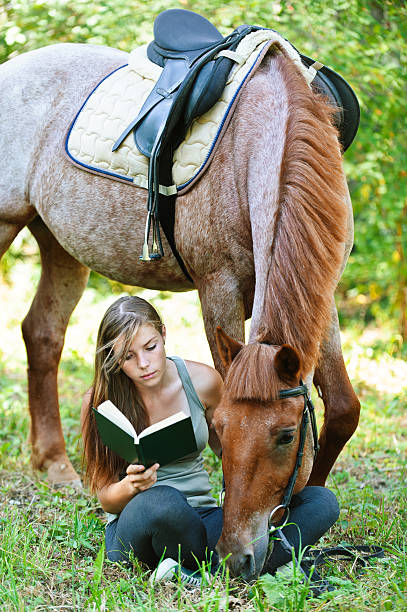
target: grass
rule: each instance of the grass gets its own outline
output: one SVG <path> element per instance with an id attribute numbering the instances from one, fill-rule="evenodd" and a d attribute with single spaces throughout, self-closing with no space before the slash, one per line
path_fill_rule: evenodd
<path id="1" fill-rule="evenodd" d="M 0 296 L 6 307 L 1 310 L 0 404 L 0 610 L 194 610 L 208 612 L 230 610 L 339 611 L 405 610 L 407 606 L 406 583 L 407 515 L 406 511 L 407 391 L 407 364 L 384 350 L 391 331 L 368 329 L 356 336 L 351 329 L 344 332 L 344 347 L 348 370 L 362 402 L 361 425 L 335 464 L 328 483 L 340 500 L 341 512 L 338 522 L 322 540 L 320 545 L 378 543 L 386 546 L 386 558 L 374 560 L 361 576 L 350 563 L 333 564 L 324 572 L 336 589 L 317 598 L 311 596 L 309 585 L 302 582 L 296 568 L 272 577 L 266 575 L 250 586 L 226 574 L 198 592 L 187 591 L 176 583 L 151 587 L 148 582 L 149 572 L 136 562 L 131 570 L 106 561 L 103 547 L 104 515 L 96 500 L 84 490 L 50 488 L 43 475 L 32 472 L 29 461 L 27 401 L 24 348 L 18 326 L 32 295 L 31 283 L 27 283 L 27 268 L 16 263 L 12 285 L 2 287 Z M 90 288 L 74 314 L 67 336 L 59 378 L 62 417 L 69 455 L 78 471 L 80 464 L 79 410 L 82 395 L 91 382 L 94 339 L 98 320 L 115 297 L 102 298 Z M 172 295 L 143 291 L 142 295 L 153 300 L 164 315 L 169 334 L 169 353 L 211 363 L 195 293 Z M 215 492 L 219 491 L 221 482 L 220 463 L 208 450 L 206 460 Z M 317 400 L 317 411 L 321 414 L 321 406 Z"/>

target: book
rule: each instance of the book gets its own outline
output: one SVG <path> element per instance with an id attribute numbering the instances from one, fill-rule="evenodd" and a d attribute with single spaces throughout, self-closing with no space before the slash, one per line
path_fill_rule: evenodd
<path id="1" fill-rule="evenodd" d="M 190 416 L 181 411 L 146 428 L 138 436 L 130 420 L 109 400 L 99 405 L 97 409 L 93 408 L 97 426 L 100 436 L 104 444 L 121 457 L 130 463 L 137 463 L 143 465 L 147 468 L 157 462 L 162 466 L 182 458 L 197 451 L 197 446 L 191 418 Z"/>

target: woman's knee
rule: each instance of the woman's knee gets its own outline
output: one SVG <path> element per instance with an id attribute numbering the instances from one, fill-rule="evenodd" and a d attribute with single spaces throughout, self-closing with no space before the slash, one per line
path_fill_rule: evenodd
<path id="1" fill-rule="evenodd" d="M 339 519 L 340 510 L 338 501 L 334 493 L 329 489 L 325 487 L 305 487 L 308 488 L 312 488 L 316 489 L 315 494 L 315 499 L 318 504 L 323 507 L 326 513 L 327 518 L 331 524 L 335 523 Z"/>
<path id="2" fill-rule="evenodd" d="M 185 500 L 185 496 L 173 487 L 165 485 L 158 485 L 141 492 L 134 496 L 127 504 L 122 512 L 130 508 L 142 508 L 151 506 L 162 505 L 166 506 L 169 503 L 177 503 L 178 499 Z"/>
<path id="3" fill-rule="evenodd" d="M 301 505 L 305 504 L 309 507 L 309 511 L 318 516 L 323 515 L 327 524 L 330 526 L 336 522 L 339 516 L 340 510 L 336 496 L 331 490 L 325 487 L 315 486 L 310 486 L 304 488 L 301 492 L 296 495 L 297 500 Z"/>
<path id="4" fill-rule="evenodd" d="M 132 521 L 136 519 L 140 522 L 146 521 L 151 524 L 157 521 L 161 521 L 168 518 L 169 515 L 176 515 L 188 505 L 185 496 L 173 487 L 165 485 L 158 485 L 138 494 L 126 505 L 121 514 L 119 519 L 120 523 L 128 520 Z"/>

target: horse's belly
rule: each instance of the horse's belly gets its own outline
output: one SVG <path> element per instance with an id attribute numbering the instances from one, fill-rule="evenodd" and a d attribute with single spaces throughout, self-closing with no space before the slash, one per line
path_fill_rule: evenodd
<path id="1" fill-rule="evenodd" d="M 76 259 L 93 270 L 111 279 L 127 285 L 136 286 L 159 290 L 182 291 L 194 288 L 181 270 L 164 236 L 163 240 L 164 256 L 159 260 L 144 262 L 140 260 L 144 236 L 145 208 L 138 206 L 134 199 L 135 191 L 127 186 L 113 183 L 113 189 L 109 189 L 110 181 L 99 177 L 92 177 L 96 188 L 87 199 L 86 181 L 75 191 L 71 185 L 68 191 L 72 192 L 72 200 L 66 193 L 62 201 L 58 200 L 49 206 L 42 206 L 41 216 L 61 246 Z"/>

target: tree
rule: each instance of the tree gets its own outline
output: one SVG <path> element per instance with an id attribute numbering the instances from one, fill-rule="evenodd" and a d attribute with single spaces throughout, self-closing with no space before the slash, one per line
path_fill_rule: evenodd
<path id="1" fill-rule="evenodd" d="M 225 34 L 241 23 L 252 23 L 278 30 L 304 53 L 327 64 L 346 78 L 355 90 L 361 105 L 361 125 L 354 143 L 344 158 L 355 214 L 356 239 L 353 253 L 339 289 L 342 311 L 379 323 L 389 317 L 396 322 L 402 338 L 407 340 L 407 247 L 406 240 L 407 198 L 407 156 L 405 142 L 407 131 L 405 106 L 407 90 L 407 12 L 404 0 L 337 0 L 328 2 L 321 0 L 254 0 L 239 4 L 232 0 L 161 0 L 122 2 L 118 0 L 107 0 L 94 4 L 84 0 L 11 0 L 0 4 L 0 62 L 21 52 L 56 42 L 81 42 L 110 45 L 127 51 L 152 39 L 153 18 L 162 10 L 175 7 L 188 8 L 206 16 Z"/>

